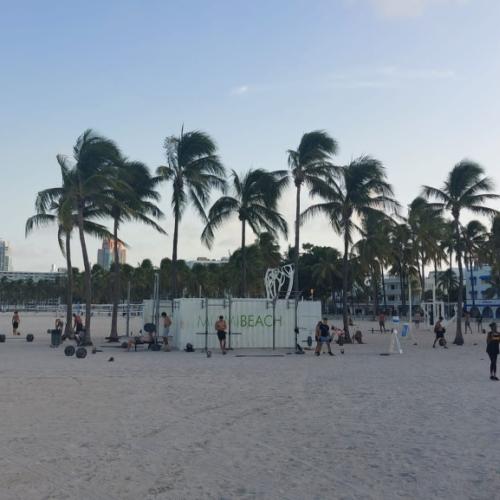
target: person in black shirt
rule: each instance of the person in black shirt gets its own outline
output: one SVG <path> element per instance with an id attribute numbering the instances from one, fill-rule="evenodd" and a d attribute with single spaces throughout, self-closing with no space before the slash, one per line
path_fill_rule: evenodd
<path id="1" fill-rule="evenodd" d="M 490 379 L 497 381 L 499 380 L 496 375 L 496 369 L 497 357 L 499 353 L 499 347 L 500 335 L 497 331 L 497 326 L 495 322 L 493 322 L 489 325 L 490 327 L 490 331 L 487 335 L 487 345 L 486 352 L 488 353 L 490 360 Z"/>
<path id="2" fill-rule="evenodd" d="M 446 330 L 442 324 L 443 318 L 439 316 L 439 320 L 436 323 L 434 327 L 435 339 L 433 344 L 433 348 L 435 348 L 436 341 L 440 343 L 438 344 L 442 346 L 446 349 L 447 349 L 446 342 L 444 335 Z"/>
<path id="3" fill-rule="evenodd" d="M 325 316 L 322 321 L 319 322 L 316 328 L 316 338 L 317 344 L 315 352 L 315 356 L 320 356 L 323 343 L 326 343 L 328 348 L 328 353 L 331 357 L 334 355 L 331 350 L 331 344 L 332 338 L 330 334 L 330 328 L 328 324 L 328 320 Z"/>

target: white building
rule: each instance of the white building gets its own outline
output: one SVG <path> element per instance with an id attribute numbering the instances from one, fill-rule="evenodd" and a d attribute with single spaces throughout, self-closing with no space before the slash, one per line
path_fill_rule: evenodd
<path id="1" fill-rule="evenodd" d="M 470 271 L 464 270 L 464 274 L 466 285 L 466 308 L 471 311 L 473 316 L 480 312 L 483 318 L 487 319 L 491 318 L 500 319 L 500 297 L 496 294 L 489 298 L 487 290 L 491 288 L 492 270 L 490 266 L 482 266 L 478 267 L 474 267 L 471 275 Z"/>
<path id="2" fill-rule="evenodd" d="M 32 280 L 33 282 L 44 281 L 54 281 L 58 278 L 65 277 L 66 273 L 64 272 L 33 272 L 11 271 L 0 271 L 0 280 L 5 279 L 8 281 L 21 281 Z"/>
<path id="3" fill-rule="evenodd" d="M 9 245 L 5 240 L 0 239 L 0 271 L 9 271 L 11 268 Z"/>
<path id="4" fill-rule="evenodd" d="M 209 264 L 219 265 L 228 263 L 228 258 L 223 258 L 219 260 L 206 258 L 207 257 L 199 257 L 195 260 L 186 261 L 186 265 L 191 269 L 196 265 L 211 265 Z"/>

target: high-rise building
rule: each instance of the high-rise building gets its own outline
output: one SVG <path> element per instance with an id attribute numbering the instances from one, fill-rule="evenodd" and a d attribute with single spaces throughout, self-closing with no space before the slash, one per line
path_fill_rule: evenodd
<path id="1" fill-rule="evenodd" d="M 9 251 L 9 247 L 8 243 L 4 240 L 0 239 L 0 271 L 6 271 L 4 272 L 10 271 L 11 265 Z"/>
<path id="2" fill-rule="evenodd" d="M 107 239 L 103 241 L 101 249 L 98 249 L 97 261 L 98 265 L 104 269 L 109 270 L 111 266 L 114 262 L 114 253 L 115 245 L 114 240 Z M 118 242 L 117 244 L 119 257 L 119 263 L 122 264 L 126 263 L 126 251 L 125 247 L 122 243 Z"/>

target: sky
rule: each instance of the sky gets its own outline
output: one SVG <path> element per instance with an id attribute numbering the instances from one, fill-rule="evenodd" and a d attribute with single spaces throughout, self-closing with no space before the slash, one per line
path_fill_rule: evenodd
<path id="1" fill-rule="evenodd" d="M 449 169 L 464 157 L 481 163 L 500 189 L 500 29 L 500 2 L 493 0 L 297 0 L 129 1 L 0 1 L 0 200 L 0 237 L 9 241 L 14 270 L 48 271 L 52 263 L 64 267 L 64 260 L 58 248 L 55 228 L 46 228 L 24 238 L 25 219 L 34 214 L 34 201 L 38 191 L 61 184 L 56 153 L 70 154 L 77 137 L 88 127 L 115 141 L 129 158 L 145 162 L 153 170 L 165 163 L 163 140 L 181 130 L 203 129 L 216 140 L 224 166 L 242 173 L 251 168 L 286 169 L 286 150 L 296 148 L 304 132 L 323 128 L 339 142 L 338 164 L 344 164 L 365 153 L 382 160 L 399 201 L 405 206 L 419 193 L 422 184 L 441 186 Z M 133 265 L 148 257 L 156 265 L 172 252 L 173 222 L 168 185 L 162 185 L 160 205 L 166 216 L 161 223 L 169 235 L 163 236 L 146 227 L 130 224 L 123 227 L 121 238 L 129 245 L 128 262 Z M 202 224 L 194 211 L 187 210 L 180 227 L 179 255 L 187 260 L 202 256 L 213 258 L 226 257 L 240 245 L 240 229 L 236 219 L 220 229 L 210 251 L 200 243 Z M 340 242 L 325 219 L 318 218 L 302 227 L 301 241 L 340 247 Z M 281 238 L 282 249 L 293 241 L 294 195 L 291 189 L 281 198 L 280 209 L 291 227 L 288 239 Z M 99 241 L 89 240 L 90 260 L 96 262 Z M 74 266 L 83 266 L 76 238 L 73 244 Z M 304 192 L 302 206 L 313 203 Z"/>

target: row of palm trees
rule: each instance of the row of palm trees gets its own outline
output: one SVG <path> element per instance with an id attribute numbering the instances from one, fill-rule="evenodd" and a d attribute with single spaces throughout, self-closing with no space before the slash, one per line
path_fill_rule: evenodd
<path id="1" fill-rule="evenodd" d="M 163 214 L 157 205 L 159 200 L 158 185 L 165 181 L 172 186 L 171 204 L 174 224 L 171 269 L 171 297 L 178 297 L 178 247 L 180 226 L 187 207 L 192 206 L 205 224 L 200 239 L 210 249 L 217 231 L 232 217 L 236 215 L 241 225 L 241 296 L 248 295 L 246 252 L 249 228 L 256 235 L 267 233 L 273 238 L 288 235 L 287 223 L 278 210 L 279 201 L 286 187 L 292 182 L 296 191 L 295 239 L 291 257 L 295 264 L 294 290 L 298 299 L 301 290 L 299 280 L 300 228 L 310 218 L 320 214 L 326 215 L 332 228 L 343 240 L 342 269 L 343 323 L 348 333 L 347 296 L 352 252 L 357 253 L 369 267 L 374 283 L 392 261 L 401 280 L 409 279 L 414 264 L 423 285 L 424 268 L 432 263 L 436 268 L 444 258 L 440 231 L 446 231 L 445 214 L 451 214 L 452 240 L 448 250 L 456 256 L 460 274 L 460 286 L 463 286 L 463 259 L 467 252 L 461 220 L 462 213 L 467 210 L 483 215 L 495 215 L 495 211 L 483 203 L 498 196 L 491 193 L 493 186 L 480 166 L 470 161 L 462 161 L 452 169 L 442 188 L 424 187 L 421 196 L 411 204 L 406 220 L 399 213 L 399 207 L 381 162 L 369 156 L 362 156 L 343 166 L 336 165 L 332 159 L 338 150 L 338 143 L 324 131 L 315 131 L 304 134 L 297 148 L 287 152 L 289 169 L 270 172 L 262 169 L 252 169 L 240 175 L 232 169 L 228 183 L 226 170 L 217 153 L 216 144 L 210 136 L 200 131 L 185 131 L 182 127 L 180 135 L 167 137 L 164 144 L 166 164 L 157 168 L 155 177 L 142 163 L 127 159 L 115 143 L 88 130 L 78 138 L 71 157 L 57 155 L 62 177 L 61 186 L 39 192 L 36 199 L 36 214 L 25 223 L 27 235 L 36 227 L 57 224 L 59 244 L 71 271 L 71 238 L 75 232 L 79 239 L 85 270 L 85 322 L 87 339 L 90 343 L 92 276 L 86 241 L 88 235 L 115 240 L 115 263 L 118 263 L 119 230 L 128 221 L 139 221 L 162 233 L 161 221 Z M 120 265 L 113 265 L 113 310 L 110 340 L 118 339 L 117 314 L 120 295 Z M 301 194 L 305 188 L 316 202 L 305 210 L 301 209 Z M 68 272 L 67 327 L 71 324 L 71 272 Z M 100 223 L 107 218 L 112 220 L 112 232 Z M 457 340 L 461 335 L 461 322 L 457 317 Z M 214 192 L 222 195 L 209 207 Z M 362 239 L 354 244 L 357 233 Z"/>

